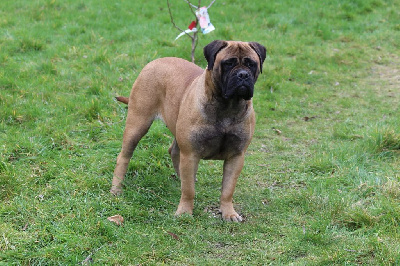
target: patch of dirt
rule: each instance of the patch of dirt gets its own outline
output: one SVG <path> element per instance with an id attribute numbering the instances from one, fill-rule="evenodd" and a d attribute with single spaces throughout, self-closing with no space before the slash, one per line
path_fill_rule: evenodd
<path id="1" fill-rule="evenodd" d="M 377 90 L 379 90 L 379 94 L 396 100 L 400 98 L 400 57 L 396 55 L 390 54 L 385 59 L 385 63 L 381 64 L 377 64 L 371 68 L 371 75 L 369 79 L 368 77 L 368 82 L 376 87 Z"/>

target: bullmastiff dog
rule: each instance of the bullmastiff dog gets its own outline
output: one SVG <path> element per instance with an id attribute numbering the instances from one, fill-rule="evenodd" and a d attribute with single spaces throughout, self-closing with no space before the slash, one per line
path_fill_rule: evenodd
<path id="1" fill-rule="evenodd" d="M 265 47 L 255 42 L 224 41 L 216 40 L 204 47 L 204 55 L 208 63 L 205 70 L 194 64 L 182 59 L 173 57 L 156 59 L 145 66 L 134 83 L 129 98 L 117 96 L 117 100 L 128 104 L 126 125 L 123 137 L 122 150 L 118 156 L 113 178 L 111 192 L 116 195 L 122 193 L 122 184 L 131 157 L 140 139 L 146 134 L 152 123 L 157 118 L 161 118 L 175 137 L 169 149 L 174 168 L 181 181 L 181 196 L 176 215 L 186 214 L 192 214 L 195 194 L 195 178 L 200 159 L 211 160 L 224 160 L 223 169 L 222 187 L 220 199 L 220 209 L 223 219 L 229 221 L 242 221 L 242 217 L 234 210 L 232 199 L 237 181 L 244 164 L 245 153 L 253 135 L 255 124 L 255 115 L 252 104 L 254 85 L 261 71 L 266 55 Z"/>

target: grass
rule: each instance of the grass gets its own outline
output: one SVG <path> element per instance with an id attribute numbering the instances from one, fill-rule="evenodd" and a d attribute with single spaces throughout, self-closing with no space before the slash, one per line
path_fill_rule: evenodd
<path id="1" fill-rule="evenodd" d="M 172 136 L 161 122 L 155 123 L 149 133 L 140 143 L 129 166 L 125 192 L 121 197 L 110 196 L 109 190 L 116 157 L 120 149 L 126 109 L 112 99 L 116 95 L 128 95 L 133 82 L 144 65 L 155 58 L 169 56 L 190 59 L 190 41 L 183 37 L 174 43 L 177 33 L 170 23 L 167 6 L 163 1 L 111 1 L 2 0 L 0 8 L 0 264 L 74 264 L 78 263 L 113 264 L 226 264 L 230 265 L 261 264 L 327 265 L 338 264 L 399 264 L 400 182 L 399 57 L 400 17 L 398 0 L 310 1 L 216 1 L 208 13 L 217 30 L 207 35 L 201 35 L 196 55 L 197 64 L 206 67 L 201 48 L 214 39 L 257 41 L 267 46 L 268 56 L 256 87 L 254 103 L 257 114 L 256 132 L 235 195 L 236 208 L 246 218 L 243 224 L 222 222 L 217 212 L 222 170 L 222 162 L 204 161 L 199 167 L 194 217 L 175 218 L 173 214 L 179 200 L 180 185 L 167 152 Z M 176 23 L 183 27 L 191 21 L 191 14 L 184 1 L 171 1 Z M 106 217 L 121 214 L 126 221 L 119 227 L 108 221 Z"/>

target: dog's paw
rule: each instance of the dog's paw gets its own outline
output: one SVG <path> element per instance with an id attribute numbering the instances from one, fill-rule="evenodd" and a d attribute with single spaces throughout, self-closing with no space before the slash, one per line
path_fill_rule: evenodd
<path id="1" fill-rule="evenodd" d="M 192 215 L 193 211 L 193 208 L 191 204 L 184 204 L 180 203 L 178 207 L 176 213 L 175 211 L 175 216 L 180 216 L 184 214 Z"/>
<path id="2" fill-rule="evenodd" d="M 175 216 L 179 217 L 177 216 L 187 215 L 192 216 L 192 210 L 182 210 L 179 209 L 175 212 Z"/>
<path id="3" fill-rule="evenodd" d="M 222 213 L 222 217 L 224 221 L 233 222 L 242 222 L 243 220 L 243 219 L 239 214 L 234 211 L 226 214 Z"/>
<path id="4" fill-rule="evenodd" d="M 115 196 L 120 196 L 118 195 L 122 194 L 122 189 L 121 187 L 113 186 L 112 187 L 110 190 L 111 193 Z"/>

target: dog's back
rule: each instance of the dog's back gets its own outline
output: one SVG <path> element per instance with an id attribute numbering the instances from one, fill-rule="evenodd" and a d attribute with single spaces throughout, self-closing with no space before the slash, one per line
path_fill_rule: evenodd
<path id="1" fill-rule="evenodd" d="M 194 79 L 201 75 L 204 70 L 195 64 L 183 59 L 174 57 L 167 57 L 163 58 L 160 58 L 150 62 L 143 68 L 135 82 L 130 95 L 140 93 L 140 95 L 146 94 L 155 97 L 161 92 L 164 92 L 163 98 L 175 99 L 174 102 L 179 101 L 184 94 L 184 90 L 187 89 Z M 129 97 L 117 96 L 116 99 L 121 102 L 127 104 L 129 103 Z M 168 90 L 169 86 L 178 89 L 173 91 L 174 95 L 169 95 L 171 94 Z M 164 81 L 161 85 L 160 79 Z M 180 75 L 176 75 L 176 73 L 180 73 Z"/>

